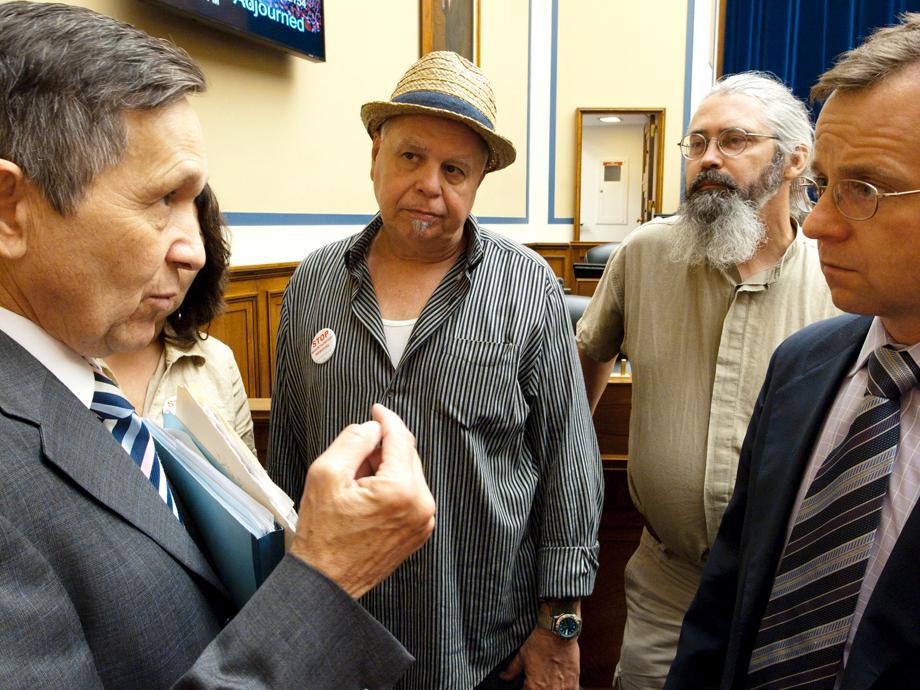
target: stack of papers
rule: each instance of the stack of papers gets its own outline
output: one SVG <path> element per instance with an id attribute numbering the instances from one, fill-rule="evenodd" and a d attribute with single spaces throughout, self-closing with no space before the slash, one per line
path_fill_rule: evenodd
<path id="1" fill-rule="evenodd" d="M 297 519 L 292 500 L 272 482 L 253 454 L 229 425 L 214 411 L 199 403 L 187 389 L 179 387 L 175 415 L 164 415 L 164 429 L 147 421 L 172 488 L 180 497 L 186 519 L 193 521 L 210 561 L 236 604 L 241 608 L 277 565 L 293 539 Z"/>
<path id="2" fill-rule="evenodd" d="M 177 393 L 175 416 L 164 416 L 164 427 L 177 426 L 185 430 L 195 439 L 199 447 L 217 467 L 260 503 L 271 511 L 280 525 L 285 531 L 285 549 L 290 548 L 297 525 L 297 516 L 292 499 L 271 480 L 261 464 L 235 431 L 219 414 L 197 400 L 187 388 L 179 386 Z"/>

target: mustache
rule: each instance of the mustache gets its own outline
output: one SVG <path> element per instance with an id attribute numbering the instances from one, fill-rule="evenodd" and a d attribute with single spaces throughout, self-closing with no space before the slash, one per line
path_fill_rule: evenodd
<path id="1" fill-rule="evenodd" d="M 689 188 L 686 196 L 689 197 L 699 192 L 702 185 L 707 182 L 718 184 L 733 192 L 739 191 L 739 187 L 730 176 L 715 170 L 705 170 L 694 179 Z"/>

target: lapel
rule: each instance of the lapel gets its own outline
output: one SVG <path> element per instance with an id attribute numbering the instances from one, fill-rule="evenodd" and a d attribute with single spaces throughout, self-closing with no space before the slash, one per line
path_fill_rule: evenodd
<path id="1" fill-rule="evenodd" d="M 785 358 L 777 360 L 770 379 L 778 385 L 774 393 L 767 393 L 752 454 L 750 500 L 746 512 L 746 538 L 741 550 L 748 555 L 741 567 L 743 587 L 739 619 L 745 628 L 743 635 L 752 644 L 765 608 L 785 541 L 787 526 L 802 479 L 828 410 L 836 397 L 840 383 L 858 355 L 871 322 L 868 318 L 840 317 L 831 331 L 824 330 L 803 345 L 807 350 L 793 351 L 791 365 L 785 364 Z"/>
<path id="2" fill-rule="evenodd" d="M 207 581 L 221 591 L 225 591 L 209 564 L 184 527 L 177 521 L 151 484 L 112 436 L 87 408 L 50 372 L 23 349 L 4 334 L 0 333 L 0 352 L 4 366 L 0 367 L 5 375 L 0 378 L 0 403 L 7 412 L 39 427 L 44 458 L 105 507 L 127 521 L 158 544 L 181 564 Z M 21 385 L 13 385 L 12 371 Z"/>

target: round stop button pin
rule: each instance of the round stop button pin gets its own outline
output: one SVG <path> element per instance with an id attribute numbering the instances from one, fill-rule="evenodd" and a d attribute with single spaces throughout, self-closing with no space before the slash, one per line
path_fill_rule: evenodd
<path id="1" fill-rule="evenodd" d="M 311 357 L 315 364 L 322 364 L 329 360 L 333 354 L 336 346 L 336 334 L 329 328 L 322 328 L 314 337 L 311 342 Z"/>

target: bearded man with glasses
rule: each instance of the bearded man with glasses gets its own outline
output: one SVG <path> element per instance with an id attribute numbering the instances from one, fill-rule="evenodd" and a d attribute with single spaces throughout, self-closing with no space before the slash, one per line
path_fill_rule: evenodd
<path id="1" fill-rule="evenodd" d="M 903 14 L 901 24 L 877 31 L 862 45 L 845 54 L 811 91 L 814 99 L 827 100 L 817 121 L 813 177 L 800 184 L 815 205 L 804 225 L 804 234 L 817 241 L 821 266 L 836 306 L 850 314 L 809 326 L 782 343 L 773 356 L 742 449 L 735 490 L 709 558 L 698 593 L 684 620 L 678 652 L 666 684 L 668 689 L 725 688 L 894 689 L 917 687 L 920 670 L 920 509 L 920 195 L 920 13 Z"/>
<path id="2" fill-rule="evenodd" d="M 733 487 L 741 443 L 774 346 L 802 326 L 836 313 L 821 275 L 816 248 L 802 236 L 798 225 L 809 205 L 797 181 L 808 169 L 813 134 L 805 108 L 781 82 L 763 74 L 743 73 L 722 80 L 702 102 L 679 146 L 686 161 L 687 192 L 675 218 L 653 220 L 635 231 L 615 253 L 578 328 L 578 343 L 589 399 L 595 407 L 605 387 L 616 355 L 622 352 L 631 362 L 633 374 L 628 473 L 632 498 L 647 522 L 640 544 L 625 570 L 627 617 L 616 680 L 619 688 L 661 689 L 675 653 L 681 622 L 694 594 Z"/>

